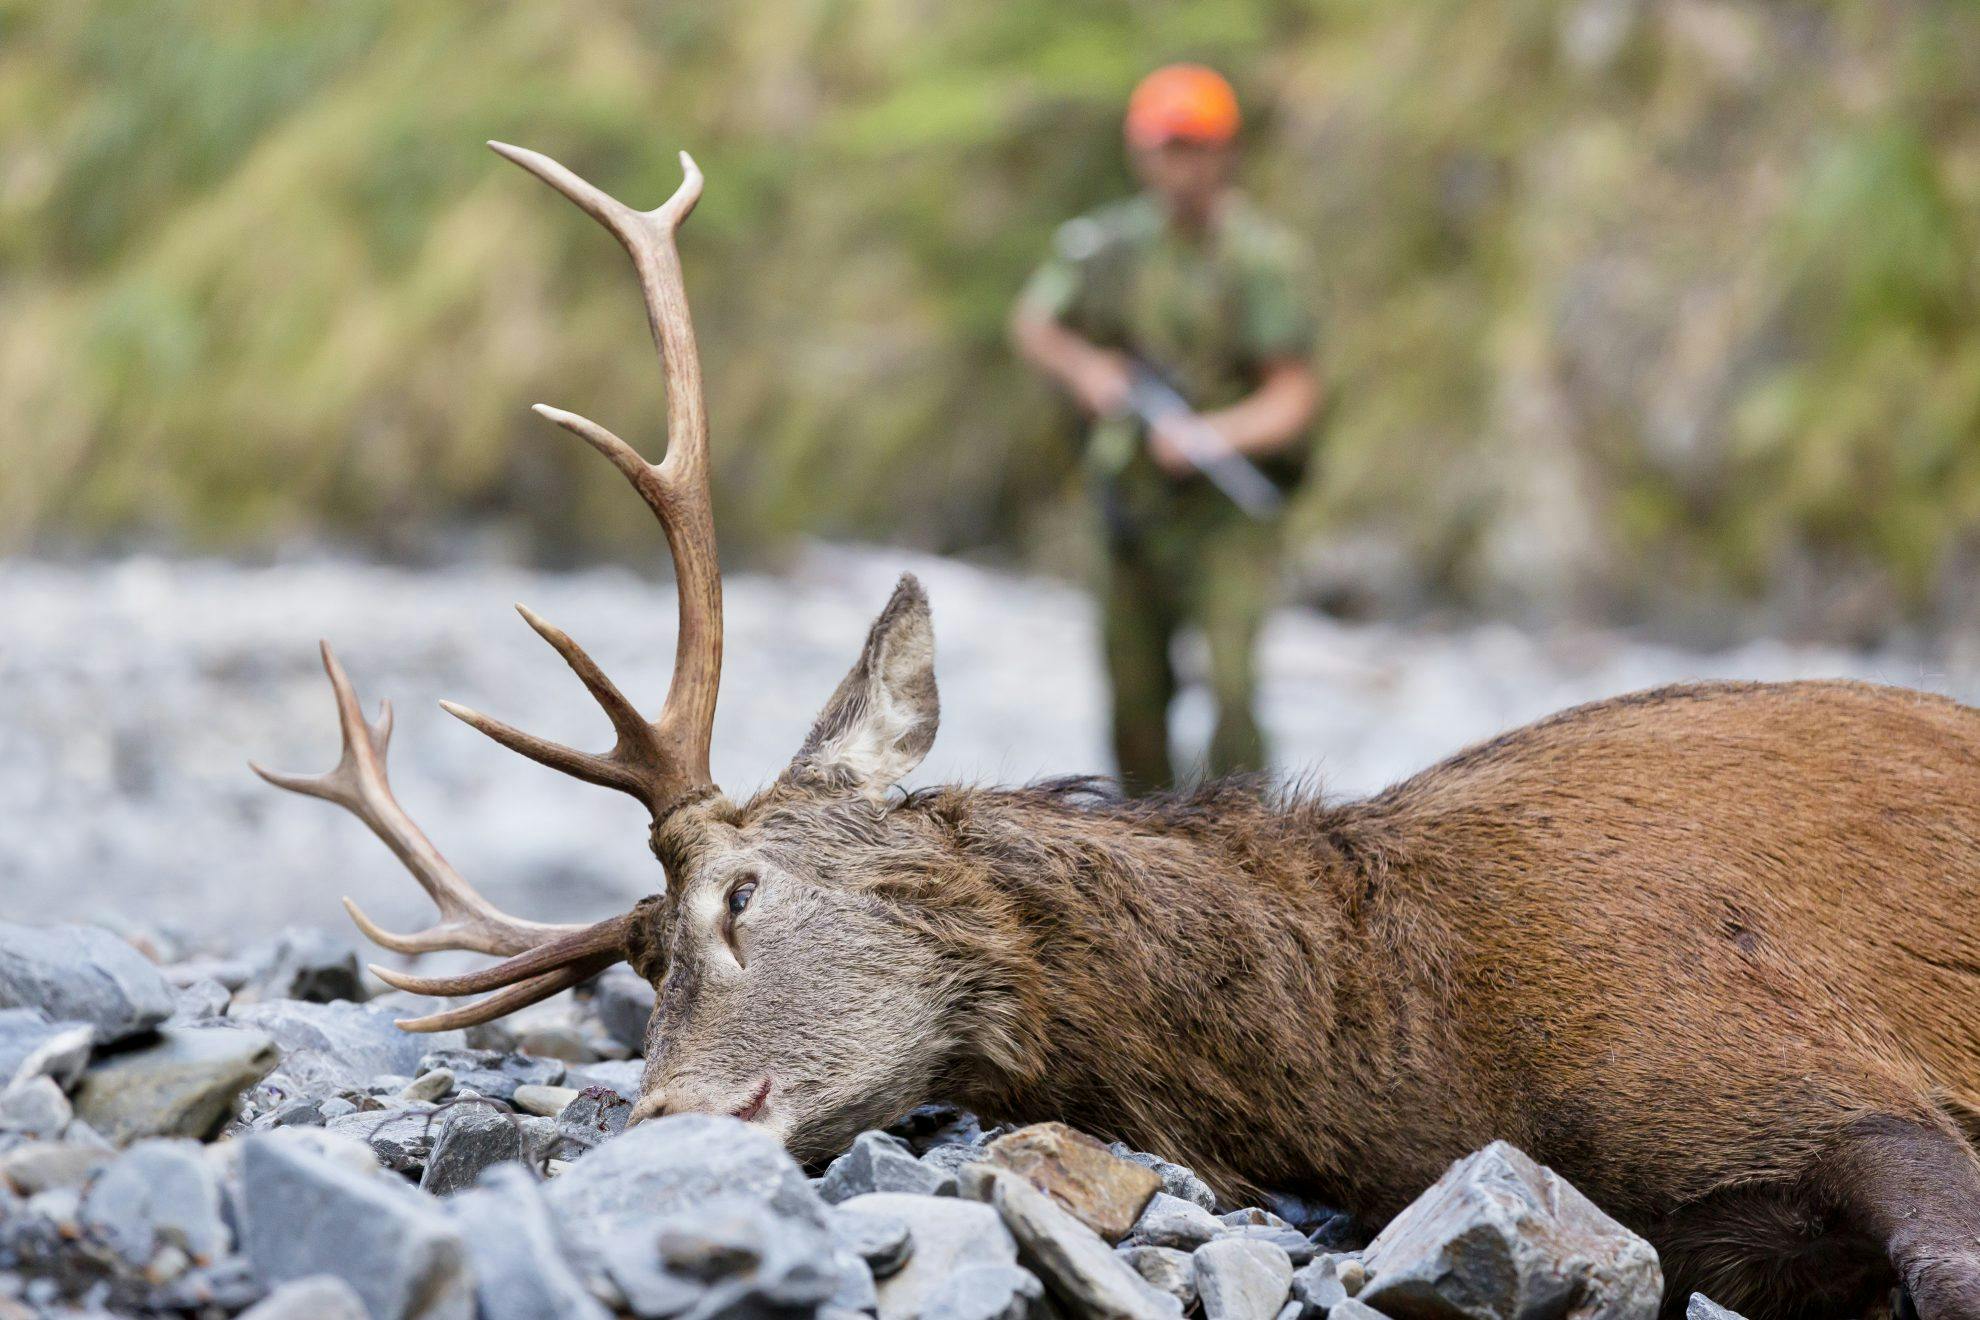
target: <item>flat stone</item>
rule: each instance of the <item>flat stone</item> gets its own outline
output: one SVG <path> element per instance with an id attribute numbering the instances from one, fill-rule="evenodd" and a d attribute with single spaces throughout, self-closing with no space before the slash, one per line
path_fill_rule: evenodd
<path id="1" fill-rule="evenodd" d="M 450 1068 L 437 1068 L 421 1074 L 403 1088 L 400 1092 L 401 1099 L 416 1101 L 438 1102 L 454 1089 L 456 1079 Z"/>
<path id="2" fill-rule="evenodd" d="M 521 1086 L 555 1086 L 563 1081 L 567 1067 L 561 1060 L 537 1058 L 523 1054 L 461 1048 L 431 1050 L 418 1061 L 416 1072 L 421 1073 L 444 1067 L 454 1072 L 458 1090 L 472 1090 L 479 1095 L 511 1103 Z"/>
<path id="3" fill-rule="evenodd" d="M 87 1062 L 95 1037 L 94 1028 L 84 1022 L 51 1022 L 39 1009 L 27 1007 L 0 1008 L 0 1090 L 29 1077 L 50 1076 L 65 1090 L 73 1084 Z"/>
<path id="4" fill-rule="evenodd" d="M 445 1204 L 468 1248 L 481 1320 L 609 1320 L 610 1311 L 591 1295 L 569 1263 L 571 1257 L 534 1176 L 519 1164 L 503 1164 L 487 1169 L 476 1186 L 453 1197 Z"/>
<path id="5" fill-rule="evenodd" d="M 155 1041 L 100 1058 L 83 1073 L 73 1097 L 76 1114 L 105 1136 L 120 1145 L 148 1136 L 206 1137 L 219 1125 L 240 1093 L 273 1070 L 280 1057 L 275 1041 L 258 1031 L 226 1026 L 177 1026 L 163 1029 Z"/>
<path id="6" fill-rule="evenodd" d="M 567 1067 L 564 1085 L 580 1090 L 595 1086 L 603 1086 L 636 1103 L 641 1094 L 644 1068 L 643 1060 L 609 1060 Z"/>
<path id="7" fill-rule="evenodd" d="M 599 975 L 593 986 L 592 1005 L 602 1027 L 610 1038 L 634 1054 L 645 1053 L 645 1036 L 655 1003 L 655 993 L 650 983 L 629 969 L 616 968 Z"/>
<path id="8" fill-rule="evenodd" d="M 597 1061 L 600 1055 L 583 1033 L 572 1026 L 557 1025 L 533 1028 L 517 1038 L 516 1049 L 522 1054 L 536 1058 L 553 1059 L 569 1064 L 581 1064 Z"/>
<path id="9" fill-rule="evenodd" d="M 180 1023 L 206 1022 L 224 1016 L 232 1000 L 232 992 L 218 980 L 208 977 L 196 980 L 186 985 L 174 985 L 173 993 L 175 1005 L 174 1013 L 169 1021 Z"/>
<path id="10" fill-rule="evenodd" d="M 633 1107 L 632 1101 L 606 1087 L 588 1087 L 572 1098 L 555 1117 L 556 1128 L 560 1136 L 579 1147 L 590 1149 L 625 1130 Z"/>
<path id="11" fill-rule="evenodd" d="M 1132 1244 L 1162 1246 L 1184 1251 L 1191 1251 L 1225 1234 L 1228 1227 L 1208 1211 L 1192 1202 L 1164 1193 L 1157 1193 L 1149 1202 L 1130 1232 L 1129 1239 Z"/>
<path id="12" fill-rule="evenodd" d="M 324 1126 L 329 1132 L 361 1142 L 369 1149 L 379 1164 L 399 1174 L 416 1179 L 422 1175 L 438 1135 L 442 1120 L 435 1119 L 430 1108 L 423 1107 L 379 1112 L 362 1112 L 328 1120 Z"/>
<path id="13" fill-rule="evenodd" d="M 1329 1320 L 1388 1320 L 1388 1316 L 1355 1298 L 1350 1297 L 1334 1306 L 1327 1314 Z"/>
<path id="14" fill-rule="evenodd" d="M 1144 1245 L 1118 1248 L 1117 1253 L 1150 1285 L 1175 1297 L 1186 1311 L 1198 1299 L 1194 1262 L 1191 1253 L 1165 1247 Z"/>
<path id="15" fill-rule="evenodd" d="M 592 1289 L 595 1294 L 611 1293 L 615 1309 L 648 1320 L 666 1320 L 692 1312 L 698 1313 L 708 1291 L 705 1285 L 673 1274 L 658 1261 L 655 1224 L 635 1221 L 620 1221 L 602 1233 L 590 1235 L 580 1244 L 579 1258 L 597 1273 Z"/>
<path id="16" fill-rule="evenodd" d="M 296 1139 L 303 1134 L 283 1130 L 245 1138 L 241 1155 L 242 1248 L 262 1282 L 270 1286 L 325 1273 L 340 1278 L 359 1294 L 372 1320 L 472 1320 L 476 1301 L 466 1247 L 460 1233 L 437 1203 L 389 1177 L 366 1175 Z"/>
<path id="17" fill-rule="evenodd" d="M 514 1088 L 511 1093 L 511 1102 L 520 1112 L 545 1117 L 556 1117 L 580 1095 L 578 1090 L 563 1086 L 524 1084 Z"/>
<path id="18" fill-rule="evenodd" d="M 840 1244 L 864 1260 L 875 1279 L 883 1279 L 897 1272 L 905 1265 L 913 1251 L 913 1239 L 907 1219 L 864 1207 L 856 1200 L 832 1205 L 828 1213 L 832 1232 Z"/>
<path id="19" fill-rule="evenodd" d="M 369 1320 L 363 1298 L 345 1280 L 329 1275 L 319 1275 L 295 1280 L 279 1285 L 238 1320 Z"/>
<path id="20" fill-rule="evenodd" d="M 1182 1313 L 1176 1298 L 1152 1287 L 1096 1233 L 1026 1181 L 1008 1172 L 997 1171 L 989 1184 L 990 1200 L 1019 1244 L 1021 1261 L 1037 1275 L 1059 1300 L 1081 1315 L 1106 1320 L 1171 1320 Z"/>
<path id="21" fill-rule="evenodd" d="M 189 1312 L 234 1314 L 251 1308 L 268 1296 L 268 1290 L 254 1277 L 250 1264 L 240 1255 L 228 1255 L 207 1266 L 195 1266 L 163 1287 L 157 1288 L 147 1300 L 148 1305 L 162 1313 Z M 297 1320 L 297 1311 L 270 1313 L 281 1320 Z M 328 1315 L 341 1318 L 351 1313 L 331 1310 Z"/>
<path id="22" fill-rule="evenodd" d="M 968 1265 L 954 1272 L 930 1293 L 921 1312 L 923 1320 L 1022 1320 L 1043 1296 L 1045 1290 L 1035 1275 L 1018 1265 Z"/>
<path id="23" fill-rule="evenodd" d="M 516 1116 L 477 1106 L 466 1105 L 450 1108 L 441 1123 L 420 1182 L 421 1190 L 436 1196 L 446 1196 L 474 1185 L 483 1172 L 496 1164 L 518 1162 L 525 1154 L 525 1136 Z"/>
<path id="24" fill-rule="evenodd" d="M 358 959 L 350 946 L 327 931 L 313 927 L 294 927 L 282 930 L 256 960 L 256 969 L 240 993 L 248 1000 L 282 1000 L 321 1003 L 364 1000 L 365 994 Z"/>
<path id="25" fill-rule="evenodd" d="M 28 1143 L 0 1153 L 0 1187 L 9 1187 L 23 1196 L 56 1187 L 80 1188 L 90 1174 L 110 1161 L 115 1152 L 93 1146 L 68 1142 L 47 1141 Z"/>
<path id="26" fill-rule="evenodd" d="M 0 1008 L 24 1007 L 36 1009 L 51 1021 L 84 1022 L 92 1026 L 99 1041 L 107 1044 L 145 1032 L 170 1016 L 175 1006 L 170 987 L 154 965 L 128 943 L 103 928 L 78 925 L 31 927 L 0 922 Z"/>
<path id="27" fill-rule="evenodd" d="M 826 1230 L 825 1206 L 777 1138 L 761 1128 L 724 1116 L 682 1113 L 644 1122 L 586 1155 L 548 1185 L 545 1196 L 571 1237 L 598 1233 L 615 1224 L 688 1209 L 717 1195 L 730 1195 L 765 1204 L 775 1215 Z"/>
<path id="28" fill-rule="evenodd" d="M 1688 1300 L 1685 1314 L 1687 1320 L 1745 1320 L 1740 1314 L 1720 1305 L 1702 1293 L 1694 1292 Z"/>
<path id="29" fill-rule="evenodd" d="M 1358 1299 L 1381 1311 L 1408 1316 L 1528 1316 L 1574 1314 L 1580 1320 L 1624 1320 L 1657 1315 L 1663 1279 L 1654 1248 L 1609 1217 L 1567 1182 L 1501 1140 L 1458 1162 L 1376 1236 L 1364 1256 L 1369 1278 Z"/>
<path id="30" fill-rule="evenodd" d="M 1302 1234 L 1290 1227 L 1255 1224 L 1242 1224 L 1228 1229 L 1225 1237 L 1268 1243 L 1284 1252 L 1295 1267 L 1304 1265 L 1313 1260 L 1318 1252 L 1316 1246 Z"/>
<path id="31" fill-rule="evenodd" d="M 1189 1168 L 1148 1153 L 1135 1151 L 1123 1143 L 1115 1142 L 1108 1149 L 1116 1156 L 1150 1169 L 1160 1177 L 1164 1193 L 1192 1203 L 1207 1211 L 1214 1211 L 1217 1201 L 1214 1191 Z"/>
<path id="32" fill-rule="evenodd" d="M 1317 1316 L 1325 1313 L 1352 1294 L 1339 1275 L 1340 1265 L 1349 1258 L 1329 1254 L 1319 1256 L 1295 1270 L 1291 1284 L 1291 1296 L 1302 1304 L 1304 1314 Z M 1359 1262 L 1355 1260 L 1356 1273 L 1360 1270 Z M 1355 1284 L 1358 1290 L 1361 1281 L 1358 1277 Z"/>
<path id="33" fill-rule="evenodd" d="M 874 1305 L 873 1284 L 863 1265 L 852 1259 L 856 1271 L 850 1280 L 844 1278 L 830 1235 L 818 1226 L 781 1219 L 759 1200 L 718 1196 L 690 1210 L 676 1212 L 661 1219 L 656 1236 L 657 1255 L 667 1274 L 706 1286 L 709 1292 L 696 1309 L 696 1315 L 752 1315 L 807 1314 L 829 1302 L 854 1311 Z"/>
<path id="34" fill-rule="evenodd" d="M 1288 1298 L 1294 1268 L 1285 1251 L 1271 1243 L 1232 1235 L 1206 1244 L 1193 1253 L 1196 1283 L 1206 1320 L 1274 1320 Z"/>
<path id="35" fill-rule="evenodd" d="M 74 1117 L 73 1110 L 62 1088 L 51 1078 L 44 1075 L 36 1075 L 19 1080 L 0 1090 L 0 1133 L 14 1133 L 31 1138 L 52 1139 L 60 1136 Z"/>
<path id="36" fill-rule="evenodd" d="M 361 1092 L 374 1076 L 393 1072 L 409 1078 L 422 1071 L 417 1064 L 431 1050 L 460 1045 L 464 1039 L 460 1031 L 412 1035 L 392 1024 L 402 1012 L 387 1005 L 344 1002 L 316 1004 L 293 1000 L 278 1000 L 254 1004 L 235 1004 L 229 1009 L 228 1020 L 252 1026 L 268 1033 L 282 1049 L 284 1070 L 305 1090 L 318 1094 L 341 1090 Z"/>
<path id="37" fill-rule="evenodd" d="M 877 1130 L 860 1133 L 849 1149 L 830 1164 L 818 1185 L 819 1195 L 829 1203 L 839 1203 L 857 1196 L 880 1192 L 938 1196 L 956 1194 L 956 1178 L 919 1160 L 905 1141 Z"/>
<path id="38" fill-rule="evenodd" d="M 1100 1142 L 1059 1122 L 1035 1124 L 1000 1136 L 986 1146 L 985 1162 L 1019 1175 L 1108 1242 L 1115 1243 L 1127 1235 L 1151 1198 L 1162 1188 L 1161 1178 L 1152 1170 L 1114 1156 Z"/>
<path id="39" fill-rule="evenodd" d="M 174 1247 L 184 1252 L 190 1264 L 206 1265 L 227 1252 L 233 1239 L 223 1217 L 220 1178 L 196 1142 L 184 1140 L 148 1140 L 131 1146 L 89 1179 L 79 1202 L 79 1222 L 88 1238 L 104 1246 L 132 1269 L 143 1269 L 162 1248 Z"/>
<path id="40" fill-rule="evenodd" d="M 1017 1244 L 996 1211 L 988 1205 L 946 1197 L 940 1198 L 898 1193 L 872 1193 L 836 1205 L 833 1213 L 873 1216 L 906 1222 L 912 1237 L 911 1253 L 902 1268 L 879 1280 L 876 1291 L 880 1320 L 915 1320 L 927 1299 L 950 1274 L 973 1265 L 1016 1265 L 1018 1258 Z"/>

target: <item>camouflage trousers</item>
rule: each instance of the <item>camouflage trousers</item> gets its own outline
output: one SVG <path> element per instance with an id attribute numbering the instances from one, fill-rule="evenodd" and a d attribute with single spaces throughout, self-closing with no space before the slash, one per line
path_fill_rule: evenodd
<path id="1" fill-rule="evenodd" d="M 1101 603 L 1103 656 L 1112 694 L 1112 745 L 1122 784 L 1132 795 L 1160 791 L 1176 785 L 1169 735 L 1169 711 L 1180 687 L 1173 651 L 1176 638 L 1188 627 L 1200 632 L 1208 653 L 1207 680 L 1217 712 L 1205 767 L 1210 778 L 1267 767 L 1267 749 L 1254 709 L 1256 643 L 1277 595 L 1279 529 L 1220 510 L 1217 518 L 1159 527 L 1132 538 L 1112 537 L 1102 558 L 1097 592 Z"/>

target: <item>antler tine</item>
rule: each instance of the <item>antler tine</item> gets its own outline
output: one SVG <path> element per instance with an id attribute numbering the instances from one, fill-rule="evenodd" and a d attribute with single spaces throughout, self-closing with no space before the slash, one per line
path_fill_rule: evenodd
<path id="1" fill-rule="evenodd" d="M 480 1024 L 500 1018 L 585 981 L 620 960 L 618 954 L 612 952 L 585 962 L 571 964 L 545 973 L 476 1002 L 422 1017 L 396 1020 L 395 1025 L 408 1032 L 436 1032 Z"/>
<path id="2" fill-rule="evenodd" d="M 666 385 L 669 444 L 660 464 L 651 464 L 611 431 L 579 415 L 538 404 L 536 412 L 588 442 L 615 465 L 654 512 L 667 538 L 677 580 L 679 619 L 675 668 L 660 716 L 646 723 L 572 639 L 525 611 L 524 616 L 564 657 L 606 711 L 618 736 L 613 750 L 603 755 L 579 752 L 450 704 L 449 711 L 510 749 L 567 774 L 629 793 L 647 804 L 657 822 L 679 806 L 713 791 L 709 751 L 722 656 L 722 602 L 709 487 L 708 432 L 698 356 L 675 237 L 700 198 L 704 179 L 688 153 L 680 153 L 684 181 L 664 205 L 644 213 L 628 207 L 544 154 L 493 141 L 490 147 L 556 189 L 612 232 L 634 261 Z"/>
<path id="3" fill-rule="evenodd" d="M 275 786 L 333 802 L 357 816 L 396 854 L 439 909 L 442 921 L 422 931 L 401 935 L 376 926 L 348 896 L 343 904 L 365 935 L 384 947 L 404 954 L 456 948 L 498 955 L 514 955 L 598 928 L 540 923 L 509 916 L 486 901 L 451 866 L 396 801 L 388 783 L 385 756 L 392 728 L 391 707 L 383 702 L 377 724 L 367 723 L 352 685 L 327 642 L 320 644 L 323 662 L 337 700 L 343 751 L 335 768 L 314 778 L 272 771 L 250 762 L 253 771 Z"/>

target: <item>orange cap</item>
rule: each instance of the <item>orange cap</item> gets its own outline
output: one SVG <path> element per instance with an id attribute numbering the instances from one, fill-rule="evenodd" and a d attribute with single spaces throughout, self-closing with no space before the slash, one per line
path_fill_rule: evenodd
<path id="1" fill-rule="evenodd" d="M 1157 69 L 1142 80 L 1131 95 L 1124 123 L 1127 141 L 1134 147 L 1153 147 L 1177 139 L 1208 144 L 1224 144 L 1234 139 L 1241 121 L 1236 97 L 1229 83 L 1211 68 L 1194 64 L 1174 64 Z"/>

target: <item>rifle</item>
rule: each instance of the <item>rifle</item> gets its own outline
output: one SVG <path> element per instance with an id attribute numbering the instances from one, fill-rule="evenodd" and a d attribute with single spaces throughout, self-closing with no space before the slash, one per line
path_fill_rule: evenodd
<path id="1" fill-rule="evenodd" d="M 1249 517 L 1263 522 L 1277 514 L 1285 502 L 1282 493 L 1256 466 L 1230 446 L 1153 367 L 1139 358 L 1131 359 L 1127 409 L 1147 427 L 1162 425 L 1178 439 L 1191 463 Z"/>

